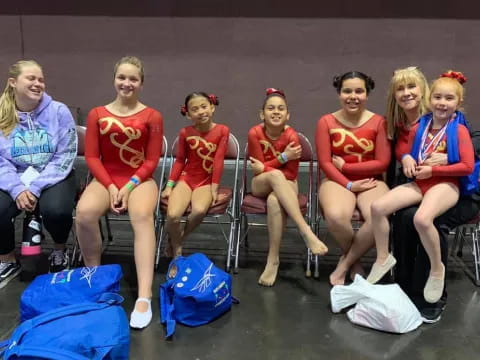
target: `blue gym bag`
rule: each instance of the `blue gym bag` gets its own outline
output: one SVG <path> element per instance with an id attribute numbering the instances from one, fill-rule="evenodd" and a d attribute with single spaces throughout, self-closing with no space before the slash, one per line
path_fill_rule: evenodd
<path id="1" fill-rule="evenodd" d="M 166 337 L 170 337 L 175 331 L 176 322 L 191 326 L 197 326 L 205 324 L 215 319 L 230 309 L 232 302 L 239 303 L 231 294 L 232 286 L 232 280 L 230 275 L 216 267 L 206 256 L 200 253 L 196 253 L 186 257 L 177 257 L 170 263 L 167 275 L 167 281 L 160 286 L 160 302 L 161 322 L 166 325 Z M 177 270 L 172 279 L 168 277 L 171 271 L 175 272 L 174 266 Z"/>
<path id="2" fill-rule="evenodd" d="M 32 282 L 24 291 L 21 297 L 20 306 L 20 316 L 22 322 L 51 310 L 64 306 L 87 302 L 96 302 L 103 293 L 118 293 L 120 288 L 120 280 L 123 274 L 119 264 L 85 267 L 37 276 Z"/>
<path id="3" fill-rule="evenodd" d="M 66 306 L 50 311 L 24 322 L 17 327 L 10 339 L 0 343 L 0 358 L 3 354 L 3 360 L 31 360 L 35 359 L 66 360 L 127 360 L 129 356 L 129 348 L 130 344 L 128 320 L 124 310 L 120 305 L 124 300 L 119 294 L 111 293 L 105 293 L 95 302 L 88 302 Z"/>

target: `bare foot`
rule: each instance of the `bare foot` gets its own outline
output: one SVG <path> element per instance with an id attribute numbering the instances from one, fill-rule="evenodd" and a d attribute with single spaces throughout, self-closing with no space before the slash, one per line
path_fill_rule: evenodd
<path id="1" fill-rule="evenodd" d="M 300 233 L 305 242 L 307 247 L 311 250 L 314 255 L 325 255 L 328 251 L 328 247 L 321 241 L 318 238 L 308 226 L 307 228 L 304 232 L 300 231 Z"/>
<path id="2" fill-rule="evenodd" d="M 366 274 L 360 262 L 358 261 L 352 265 L 352 266 L 350 270 L 350 277 L 352 281 L 354 281 L 355 275 L 358 274 L 362 276 L 364 279 L 366 276 Z"/>
<path id="3" fill-rule="evenodd" d="M 167 240 L 167 244 L 165 248 L 165 256 L 171 258 L 177 257 L 182 255 L 182 246 L 173 243 L 173 242 L 169 237 Z"/>
<path id="4" fill-rule="evenodd" d="M 335 270 L 331 273 L 329 277 L 330 283 L 332 286 L 339 285 L 344 285 L 345 281 L 345 277 L 348 271 L 348 267 L 345 264 L 345 258 L 342 254 Z"/>
<path id="5" fill-rule="evenodd" d="M 278 260 L 274 261 L 267 261 L 267 263 L 263 272 L 258 281 L 259 284 L 263 286 L 273 286 L 275 282 L 276 278 L 278 272 L 279 262 Z"/>

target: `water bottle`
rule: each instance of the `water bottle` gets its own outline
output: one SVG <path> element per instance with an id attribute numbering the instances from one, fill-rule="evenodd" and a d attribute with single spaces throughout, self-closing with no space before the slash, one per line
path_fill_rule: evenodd
<path id="1" fill-rule="evenodd" d="M 32 212 L 26 212 L 23 224 L 23 234 L 21 250 L 21 255 L 25 256 L 38 255 L 41 253 L 42 227 L 41 220 L 38 211 L 38 207 Z"/>

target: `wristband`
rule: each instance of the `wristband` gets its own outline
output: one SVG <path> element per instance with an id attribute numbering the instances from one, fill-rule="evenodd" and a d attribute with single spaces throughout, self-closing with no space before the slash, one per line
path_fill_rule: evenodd
<path id="1" fill-rule="evenodd" d="M 346 187 L 350 192 L 351 190 L 353 184 L 354 183 L 350 181 L 350 182 L 347 183 Z"/>
<path id="2" fill-rule="evenodd" d="M 127 189 L 131 192 L 135 187 L 132 183 L 128 182 L 130 183 L 128 183 L 125 185 Z"/>
<path id="3" fill-rule="evenodd" d="M 166 186 L 167 187 L 172 187 L 172 189 L 175 185 L 176 184 L 175 181 L 171 180 L 168 180 Z"/>
<path id="4" fill-rule="evenodd" d="M 284 163 L 288 162 L 288 158 L 285 152 L 282 152 L 280 155 L 284 161 Z"/>
<path id="5" fill-rule="evenodd" d="M 277 160 L 282 164 L 284 164 L 285 163 L 283 158 L 280 153 L 277 157 Z"/>
<path id="6" fill-rule="evenodd" d="M 410 156 L 410 154 L 408 153 L 404 154 L 401 156 L 401 162 L 406 156 Z"/>
<path id="7" fill-rule="evenodd" d="M 130 178 L 130 182 L 131 182 L 136 186 L 137 186 L 141 183 L 140 182 L 137 178 L 133 177 L 132 177 Z"/>

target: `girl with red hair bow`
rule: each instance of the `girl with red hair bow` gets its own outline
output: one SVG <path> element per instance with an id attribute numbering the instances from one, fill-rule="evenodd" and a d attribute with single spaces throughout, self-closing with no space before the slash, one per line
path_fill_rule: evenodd
<path id="1" fill-rule="evenodd" d="M 168 181 L 164 190 L 161 195 L 163 199 L 168 199 L 167 218 L 167 230 L 169 237 L 169 243 L 166 251 L 168 256 L 176 257 L 182 255 L 182 243 L 185 237 L 189 234 L 200 224 L 207 213 L 211 205 L 218 202 L 218 189 L 224 166 L 224 159 L 229 139 L 229 128 L 222 124 L 213 123 L 213 115 L 218 104 L 218 99 L 214 94 L 209 95 L 203 92 L 193 92 L 187 96 L 181 108 L 181 114 L 187 117 L 193 124 L 182 129 L 178 135 L 177 155 Z M 180 220 L 191 203 L 191 210 L 184 228 L 182 229 Z"/>
<path id="2" fill-rule="evenodd" d="M 269 237 L 269 249 L 266 267 L 258 281 L 259 285 L 270 286 L 274 284 L 278 272 L 280 243 L 286 222 L 286 215 L 290 216 L 297 226 L 308 247 L 312 250 L 313 254 L 324 255 L 329 249 L 318 239 L 304 219 L 299 206 L 297 180 L 299 161 L 301 154 L 301 147 L 297 133 L 293 128 L 286 124 L 290 117 L 284 92 L 280 90 L 269 88 L 260 113 L 260 119 L 264 122 L 251 128 L 248 134 L 248 150 L 252 169 L 255 176 L 252 180 L 251 190 L 254 196 L 267 198 L 267 218 Z"/>

